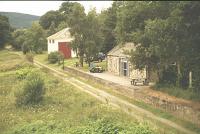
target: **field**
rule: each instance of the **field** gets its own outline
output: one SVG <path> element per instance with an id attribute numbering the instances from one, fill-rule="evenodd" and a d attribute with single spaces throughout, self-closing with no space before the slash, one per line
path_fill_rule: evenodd
<path id="1" fill-rule="evenodd" d="M 32 65 L 19 56 L 8 51 L 0 51 L 0 57 L 5 57 L 0 59 L 1 70 L 0 75 L 0 116 L 0 132 L 4 134 L 25 134 L 38 133 L 36 134 L 51 133 L 53 134 L 58 133 L 80 134 L 101 133 L 105 134 L 130 133 L 139 133 L 143 134 L 158 133 L 159 129 L 155 126 L 153 126 L 148 123 L 141 123 L 117 109 L 113 108 L 106 104 L 101 103 L 94 98 L 76 89 L 72 86 L 54 77 L 50 74 L 44 70 L 44 71 L 37 69 Z M 25 81 L 17 78 L 16 71 L 27 67 L 31 68 L 40 73 L 43 77 L 45 79 L 46 91 L 45 97 L 42 103 L 32 106 L 17 107 L 15 104 L 15 93 L 22 88 L 22 83 Z"/>

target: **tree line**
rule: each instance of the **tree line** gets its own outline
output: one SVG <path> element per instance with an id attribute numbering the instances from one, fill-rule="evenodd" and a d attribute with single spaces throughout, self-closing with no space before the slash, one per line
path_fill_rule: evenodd
<path id="1" fill-rule="evenodd" d="M 47 13 L 40 17 L 39 23 L 34 23 L 30 29 L 23 30 L 25 29 L 16 30 L 11 33 L 12 29 L 10 27 L 7 19 L 0 15 L 0 27 L 4 27 L 0 30 L 1 37 L 0 44 L 2 48 L 4 43 L 12 39 L 13 45 L 16 49 L 23 49 L 25 52 L 32 51 L 40 52 L 46 49 L 46 37 L 64 28 L 69 27 L 72 35 L 76 38 L 72 43 L 72 49 L 79 49 L 79 57 L 81 65 L 83 65 L 83 57 L 85 56 L 90 63 L 90 58 L 94 56 L 99 52 L 108 53 L 114 46 L 128 42 L 134 42 L 136 46 L 136 51 L 130 53 L 132 62 L 135 68 L 141 69 L 145 67 L 150 71 L 155 71 L 158 76 L 158 83 L 165 83 L 174 85 L 174 86 L 186 88 L 189 86 L 189 73 L 192 77 L 194 90 L 198 92 L 200 87 L 200 44 L 200 3 L 193 1 L 114 1 L 112 6 L 98 14 L 94 9 L 90 10 L 88 14 L 85 13 L 84 8 L 80 3 L 74 2 L 63 2 L 58 11 L 48 11 Z"/>

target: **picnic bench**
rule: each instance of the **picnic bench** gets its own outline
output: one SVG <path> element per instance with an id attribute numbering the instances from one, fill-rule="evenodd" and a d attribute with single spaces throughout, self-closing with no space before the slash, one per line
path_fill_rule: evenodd
<path id="1" fill-rule="evenodd" d="M 138 83 L 142 83 L 144 85 L 148 85 L 149 83 L 147 79 L 143 78 L 139 78 L 137 79 L 131 79 L 131 85 L 137 85 Z"/>

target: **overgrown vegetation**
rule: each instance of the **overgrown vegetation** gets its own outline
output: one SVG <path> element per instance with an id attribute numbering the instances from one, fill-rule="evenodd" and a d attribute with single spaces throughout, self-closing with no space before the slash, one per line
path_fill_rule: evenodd
<path id="1" fill-rule="evenodd" d="M 0 91 L 0 107 L 4 107 L 0 111 L 0 132 L 3 134 L 20 134 L 35 133 L 39 134 L 46 133 L 58 133 L 62 134 L 67 133 L 72 134 L 83 133 L 108 133 L 112 134 L 119 133 L 157 133 L 158 130 L 157 127 L 151 127 L 147 124 L 140 123 L 131 118 L 117 109 L 113 109 L 108 105 L 101 103 L 95 99 L 67 84 L 59 80 L 47 73 L 45 73 L 27 63 L 22 66 L 4 71 L 0 71 L 0 84 L 1 82 Z M 45 94 L 42 102 L 34 105 L 29 105 L 25 107 L 19 107 L 15 105 L 15 97 L 14 93 L 19 91 L 19 87 L 24 84 L 30 86 L 24 86 L 24 88 L 36 87 L 38 81 L 42 86 L 40 77 L 36 74 L 40 74 L 44 80 L 46 87 L 46 94 Z M 2 63 L 6 63 L 7 59 L 15 55 L 7 51 L 1 52 L 0 57 L 8 53 L 10 54 L 0 62 Z M 27 62 L 19 57 L 17 59 L 23 62 Z M 11 58 L 12 62 L 16 60 Z"/>
<path id="2" fill-rule="evenodd" d="M 38 104 L 39 103 L 43 100 L 43 97 L 45 93 L 45 88 L 44 81 L 41 75 L 35 71 L 31 71 L 33 72 L 26 72 L 21 75 L 22 76 L 26 78 L 25 82 L 23 83 L 22 87 L 18 87 L 23 89 L 18 89 L 18 90 L 15 95 L 16 99 L 16 105 L 18 106 Z M 26 76 L 27 74 L 27 78 Z M 20 78 L 22 78 L 21 76 Z"/>
<path id="3" fill-rule="evenodd" d="M 152 89 L 164 92 L 177 97 L 179 98 L 188 99 L 186 100 L 198 101 L 196 102 L 200 101 L 200 94 L 196 93 L 194 90 L 194 89 L 187 88 L 185 89 L 179 87 L 173 86 L 175 85 L 165 84 L 158 84 L 160 83 L 157 84 L 152 87 Z"/>

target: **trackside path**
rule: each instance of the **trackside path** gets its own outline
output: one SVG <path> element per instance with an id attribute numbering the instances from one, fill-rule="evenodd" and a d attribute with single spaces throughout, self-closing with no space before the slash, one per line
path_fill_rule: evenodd
<path id="1" fill-rule="evenodd" d="M 174 128 L 178 130 L 183 133 L 190 134 L 197 134 L 169 120 L 162 118 L 158 117 L 152 113 L 137 106 L 126 101 L 122 99 L 112 95 L 104 91 L 94 87 L 86 83 L 82 82 L 75 78 L 71 77 L 66 77 L 65 74 L 50 67 L 39 62 L 34 60 L 34 63 L 36 66 L 45 68 L 51 71 L 52 74 L 61 79 L 81 90 L 93 96 L 99 100 L 105 103 L 107 103 L 115 107 L 119 108 L 123 111 L 129 114 L 139 120 L 142 121 L 146 118 L 148 118 L 156 121 Z"/>

